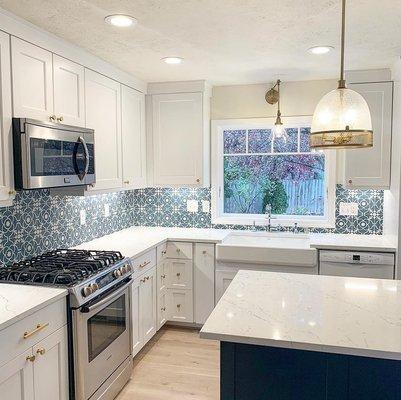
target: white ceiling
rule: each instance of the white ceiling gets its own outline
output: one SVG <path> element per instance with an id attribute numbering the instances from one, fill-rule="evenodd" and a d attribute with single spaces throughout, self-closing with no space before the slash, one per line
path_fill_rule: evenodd
<path id="1" fill-rule="evenodd" d="M 206 79 L 215 84 L 232 84 L 266 82 L 279 77 L 285 80 L 301 80 L 331 78 L 338 76 L 340 16 L 340 0 L 4 0 L 0 0 L 1 7 L 83 48 L 143 80 L 151 82 L 181 80 Z M 378 68 L 391 66 L 397 56 L 401 56 L 401 0 L 348 0 L 346 69 L 359 69 Z M 114 13 L 125 13 L 135 16 L 140 23 L 134 28 L 116 28 L 103 23 L 104 16 Z M 306 50 L 313 45 L 335 45 L 335 51 L 325 56 L 311 56 Z M 185 62 L 178 66 L 167 65 L 159 59 L 168 56 L 179 56 L 185 58 Z"/>

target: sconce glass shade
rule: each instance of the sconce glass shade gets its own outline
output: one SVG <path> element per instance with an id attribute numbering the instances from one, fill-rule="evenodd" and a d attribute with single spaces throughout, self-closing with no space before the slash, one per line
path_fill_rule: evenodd
<path id="1" fill-rule="evenodd" d="M 310 147 L 329 149 L 373 147 L 373 135 L 370 111 L 366 101 L 358 92 L 345 88 L 338 88 L 328 93 L 321 99 L 316 108 L 313 117 L 310 138 Z"/>

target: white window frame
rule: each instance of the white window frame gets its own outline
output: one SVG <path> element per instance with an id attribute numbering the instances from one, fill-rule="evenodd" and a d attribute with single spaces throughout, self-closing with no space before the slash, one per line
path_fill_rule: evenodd
<path id="1" fill-rule="evenodd" d="M 211 212 L 212 224 L 235 225 L 267 225 L 267 219 L 265 215 L 261 214 L 225 214 L 223 209 L 224 203 L 224 166 L 222 161 L 223 153 L 223 131 L 228 129 L 232 130 L 261 129 L 269 129 L 273 127 L 276 118 L 252 118 L 250 119 L 237 119 L 215 120 L 211 120 L 211 132 L 212 136 L 211 147 L 212 156 L 211 159 Z M 336 175 L 336 152 L 332 150 L 330 151 L 324 151 L 325 157 L 325 210 L 323 216 L 281 215 L 273 215 L 271 222 L 273 226 L 277 225 L 288 226 L 298 222 L 299 227 L 314 228 L 335 228 L 335 197 Z M 286 127 L 290 128 L 311 126 L 312 116 L 303 116 L 301 117 L 286 117 L 282 119 Z"/>

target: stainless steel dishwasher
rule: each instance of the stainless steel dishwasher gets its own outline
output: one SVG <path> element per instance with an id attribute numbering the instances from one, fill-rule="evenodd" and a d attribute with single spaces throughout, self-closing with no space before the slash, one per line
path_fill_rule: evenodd
<path id="1" fill-rule="evenodd" d="M 393 253 L 381 253 L 361 252 L 320 250 L 319 255 L 319 274 L 324 275 L 358 277 L 373 278 L 390 279 L 394 279 L 395 275 L 395 257 Z"/>

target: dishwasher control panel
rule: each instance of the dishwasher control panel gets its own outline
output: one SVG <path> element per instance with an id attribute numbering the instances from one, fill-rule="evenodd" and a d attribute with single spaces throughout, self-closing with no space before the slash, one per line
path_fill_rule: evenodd
<path id="1" fill-rule="evenodd" d="M 394 253 L 381 253 L 359 252 L 333 251 L 326 251 L 322 250 L 324 251 L 320 251 L 320 261 L 324 261 L 338 263 L 364 264 L 385 265 L 394 265 Z"/>

